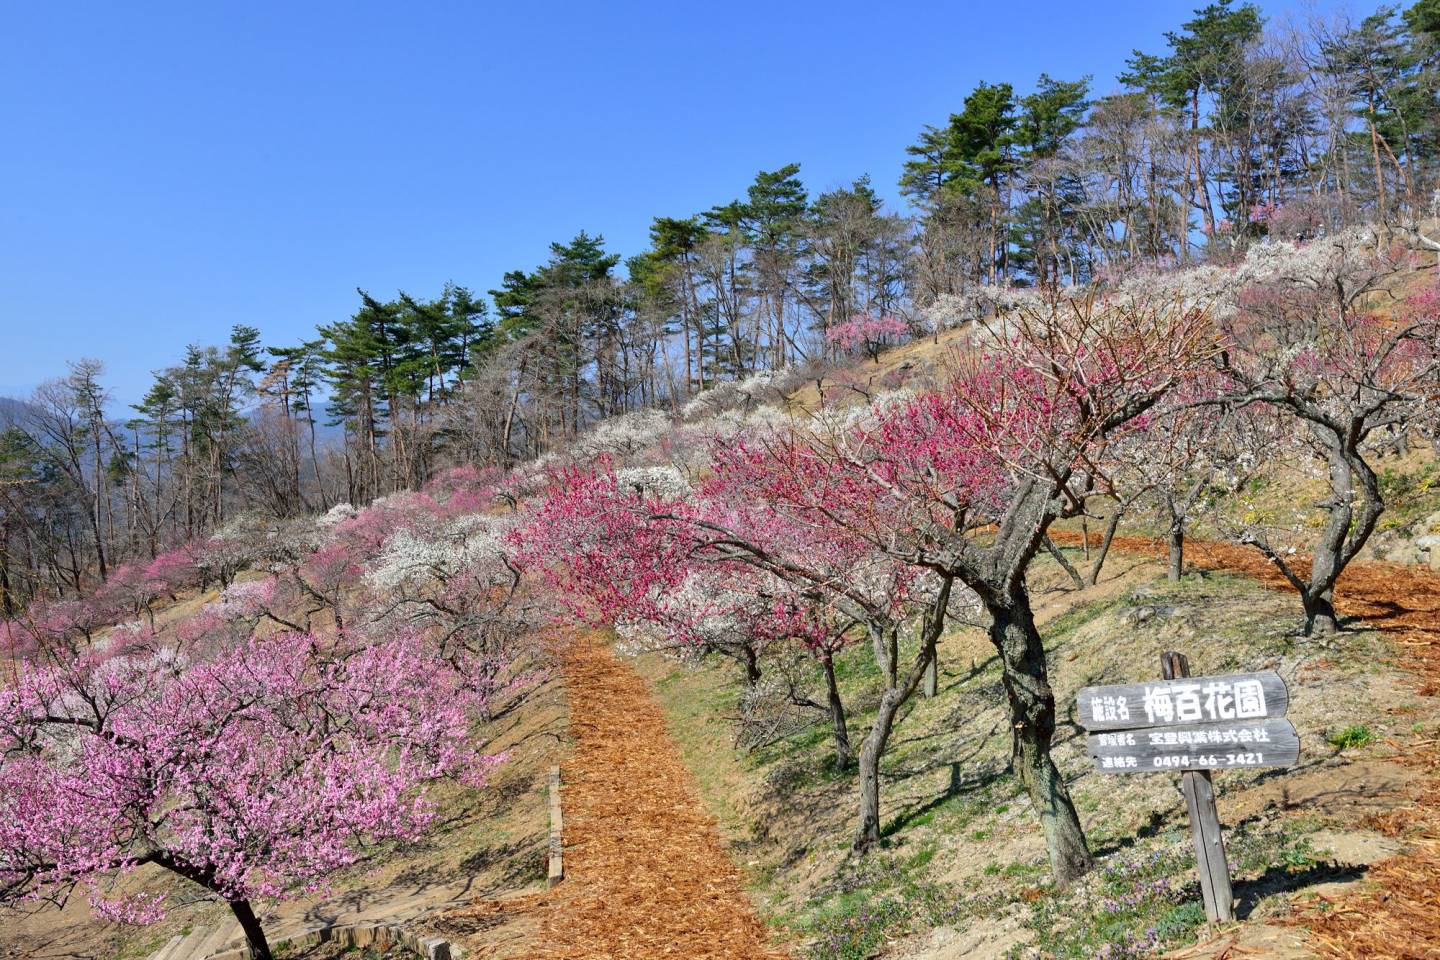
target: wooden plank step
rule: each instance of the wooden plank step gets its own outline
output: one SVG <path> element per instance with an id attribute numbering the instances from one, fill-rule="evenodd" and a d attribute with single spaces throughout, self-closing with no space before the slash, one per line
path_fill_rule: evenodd
<path id="1" fill-rule="evenodd" d="M 201 955 L 199 951 L 200 946 L 208 936 L 210 932 L 210 927 L 203 925 L 195 925 L 176 947 L 172 960 L 200 960 Z"/>
<path id="2" fill-rule="evenodd" d="M 175 950 L 184 938 L 182 935 L 176 935 L 166 942 L 156 953 L 151 956 L 151 960 L 174 960 Z"/>
<path id="3" fill-rule="evenodd" d="M 200 946 L 197 956 L 201 960 L 221 951 L 229 944 L 240 939 L 243 934 L 237 923 L 226 921 L 220 921 L 212 930 L 209 935 Z"/>

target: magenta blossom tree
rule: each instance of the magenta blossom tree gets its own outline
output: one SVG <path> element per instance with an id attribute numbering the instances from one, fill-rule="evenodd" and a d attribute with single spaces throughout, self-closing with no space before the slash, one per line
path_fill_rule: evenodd
<path id="1" fill-rule="evenodd" d="M 965 585 L 980 600 L 999 659 L 1014 735 L 1014 765 L 1041 820 L 1055 876 L 1065 882 L 1087 872 L 1092 862 L 1081 825 L 1050 749 L 1055 727 L 1055 698 L 1049 683 L 1043 639 L 1036 627 L 1025 582 L 1027 571 L 1054 519 L 1079 513 L 1114 465 L 1113 452 L 1120 436 L 1148 427 L 1160 400 L 1207 365 L 1216 352 L 1214 330 L 1205 314 L 1176 303 L 1088 298 L 1036 306 L 975 332 L 950 381 L 941 391 L 878 409 L 873 415 L 736 451 L 718 473 L 735 473 L 750 500 L 768 505 L 822 540 L 852 537 L 913 570 Z M 949 607 L 942 603 L 933 609 L 940 621 Z"/>
<path id="2" fill-rule="evenodd" d="M 563 472 L 530 524 L 515 534 L 556 586 L 588 598 L 590 610 L 602 623 L 652 625 L 679 642 L 703 643 L 712 630 L 747 630 L 750 643 L 793 641 L 803 644 L 824 667 L 827 709 L 835 735 L 837 765 L 858 765 L 859 809 L 854 847 L 865 851 L 880 840 L 880 765 L 903 706 L 916 691 L 931 660 L 951 597 L 953 579 L 906 565 L 848 530 L 798 521 L 766 497 L 765 480 L 774 478 L 774 467 L 758 449 L 735 442 L 715 445 L 712 455 L 713 476 L 696 490 L 668 496 L 625 488 L 610 469 Z M 833 653 L 850 642 L 866 643 L 884 679 L 880 705 L 857 755 L 852 748 L 834 671 Z"/>

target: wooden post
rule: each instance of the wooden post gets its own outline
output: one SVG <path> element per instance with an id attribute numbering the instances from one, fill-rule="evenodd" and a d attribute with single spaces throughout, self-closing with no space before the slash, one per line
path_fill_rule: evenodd
<path id="1" fill-rule="evenodd" d="M 547 885 L 552 887 L 558 884 L 564 877 L 563 858 L 563 825 L 560 796 L 560 768 L 554 765 L 549 772 L 549 801 L 550 827 L 548 849 L 548 864 Z"/>
<path id="2" fill-rule="evenodd" d="M 1197 869 L 1207 917 L 1212 922 L 1226 922 L 1235 920 L 1233 892 L 1210 771 L 1186 771 L 1181 774 L 1181 787 L 1188 809 L 1197 861 Z M 1167 680 L 1190 677 L 1187 657 L 1175 651 L 1162 654 L 1162 676 Z"/>
<path id="3" fill-rule="evenodd" d="M 931 659 L 924 675 L 923 688 L 923 695 L 927 698 L 934 698 L 938 693 L 938 651 Z"/>

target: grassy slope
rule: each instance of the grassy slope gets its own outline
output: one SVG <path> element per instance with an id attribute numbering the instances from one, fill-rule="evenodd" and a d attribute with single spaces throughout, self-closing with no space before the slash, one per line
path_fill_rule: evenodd
<path id="1" fill-rule="evenodd" d="M 1388 760 L 1387 736 L 1435 735 L 1435 707 L 1415 696 L 1401 674 L 1379 662 L 1385 647 L 1376 635 L 1360 630 L 1332 649 L 1296 638 L 1294 600 L 1239 578 L 1213 574 L 1170 585 L 1153 562 L 1117 556 L 1100 586 L 1074 594 L 1048 560 L 1037 567 L 1035 582 L 1062 720 L 1056 751 L 1102 866 L 1092 879 L 1067 892 L 1052 889 L 1035 817 L 1016 780 L 1005 772 L 1008 750 L 998 666 L 980 629 L 966 627 L 944 638 L 940 696 L 915 702 L 892 742 L 883 790 L 886 849 L 860 863 L 846 851 L 853 813 L 853 779 L 830 770 L 826 729 L 817 723 L 749 754 L 735 751 L 714 720 L 736 714 L 740 685 L 732 665 L 679 666 L 654 656 L 642 662 L 711 809 L 724 826 L 766 912 L 814 957 L 925 956 L 1001 956 L 1030 944 L 1056 956 L 1092 956 L 1106 945 L 1139 947 L 1152 936 L 1168 945 L 1188 942 L 1202 920 L 1183 808 L 1171 776 L 1113 777 L 1091 773 L 1073 717 L 1075 691 L 1082 685 L 1156 677 L 1161 650 L 1182 649 L 1204 673 L 1275 667 L 1288 679 L 1303 747 L 1300 765 L 1285 772 L 1225 773 L 1216 779 L 1244 913 L 1264 917 L 1292 890 L 1357 875 L 1353 865 L 1326 866 L 1325 860 L 1368 861 L 1394 847 L 1357 823 L 1364 814 L 1393 805 L 1411 775 Z M 855 717 L 852 736 L 862 735 L 876 685 L 863 650 L 844 657 L 844 688 Z M 1331 746 L 1348 729 L 1348 749 Z"/>

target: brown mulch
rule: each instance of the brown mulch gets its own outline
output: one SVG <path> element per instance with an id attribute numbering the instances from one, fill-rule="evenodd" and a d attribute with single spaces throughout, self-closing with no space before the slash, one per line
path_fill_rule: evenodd
<path id="1" fill-rule="evenodd" d="M 1316 896 L 1293 920 L 1308 929 L 1315 947 L 1323 956 L 1346 960 L 1440 960 L 1440 778 L 1434 776 L 1440 761 L 1432 740 L 1402 748 L 1402 760 L 1425 770 L 1412 806 L 1371 821 L 1368 826 L 1408 841 L 1406 852 L 1371 866 L 1366 884 L 1356 891 L 1334 897 Z M 1418 567 L 1382 562 L 1355 562 L 1342 574 L 1336 589 L 1336 609 L 1343 616 L 1356 616 L 1389 634 L 1400 655 L 1396 662 L 1417 675 L 1422 695 L 1440 693 L 1440 575 Z M 1186 541 L 1186 560 L 1199 567 L 1248 574 L 1274 590 L 1294 590 L 1274 566 L 1252 547 L 1223 542 Z M 1114 548 L 1128 553 L 1165 555 L 1168 548 L 1164 541 L 1141 537 L 1115 537 Z M 1052 537 L 1059 543 L 1080 544 L 1080 535 L 1057 531 Z"/>
<path id="2" fill-rule="evenodd" d="M 597 960 L 647 960 L 651 958 L 693 958 L 697 960 L 779 960 L 786 955 L 767 943 L 766 929 L 756 916 L 712 818 L 705 812 L 693 777 L 666 730 L 665 721 L 644 680 L 594 636 L 580 636 L 562 652 L 575 743 L 572 757 L 561 765 L 565 879 L 554 889 L 499 909 L 524 911 L 538 928 L 525 957 Z"/>
<path id="3" fill-rule="evenodd" d="M 1437 960 L 1440 956 L 1440 813 L 1433 804 L 1440 781 L 1431 779 L 1425 788 L 1428 797 L 1412 808 L 1397 812 L 1382 823 L 1373 822 L 1369 825 L 1407 840 L 1407 852 L 1379 863 L 1368 870 L 1366 886 L 1353 893 L 1339 897 L 1318 896 L 1295 920 L 1307 928 L 1320 954 L 1345 960 Z"/>
<path id="4" fill-rule="evenodd" d="M 1336 608 L 1341 617 L 1358 617 L 1388 634 L 1402 655 L 1400 664 L 1420 675 L 1424 696 L 1440 692 L 1440 575 L 1418 566 L 1374 561 L 1351 563 L 1340 577 L 1336 592 Z M 1185 546 L 1186 563 L 1203 569 L 1247 574 L 1270 588 L 1286 592 L 1294 591 L 1288 581 L 1255 547 L 1217 541 L 1187 540 Z M 1112 548 L 1126 553 L 1165 557 L 1169 546 L 1161 539 L 1136 536 L 1115 536 Z M 1053 531 L 1051 537 L 1058 545 L 1079 545 L 1082 535 L 1069 531 Z M 1309 557 L 1301 556 L 1295 560 L 1301 569 L 1308 569 Z M 1099 544 L 1099 535 L 1090 534 L 1091 545 Z"/>

